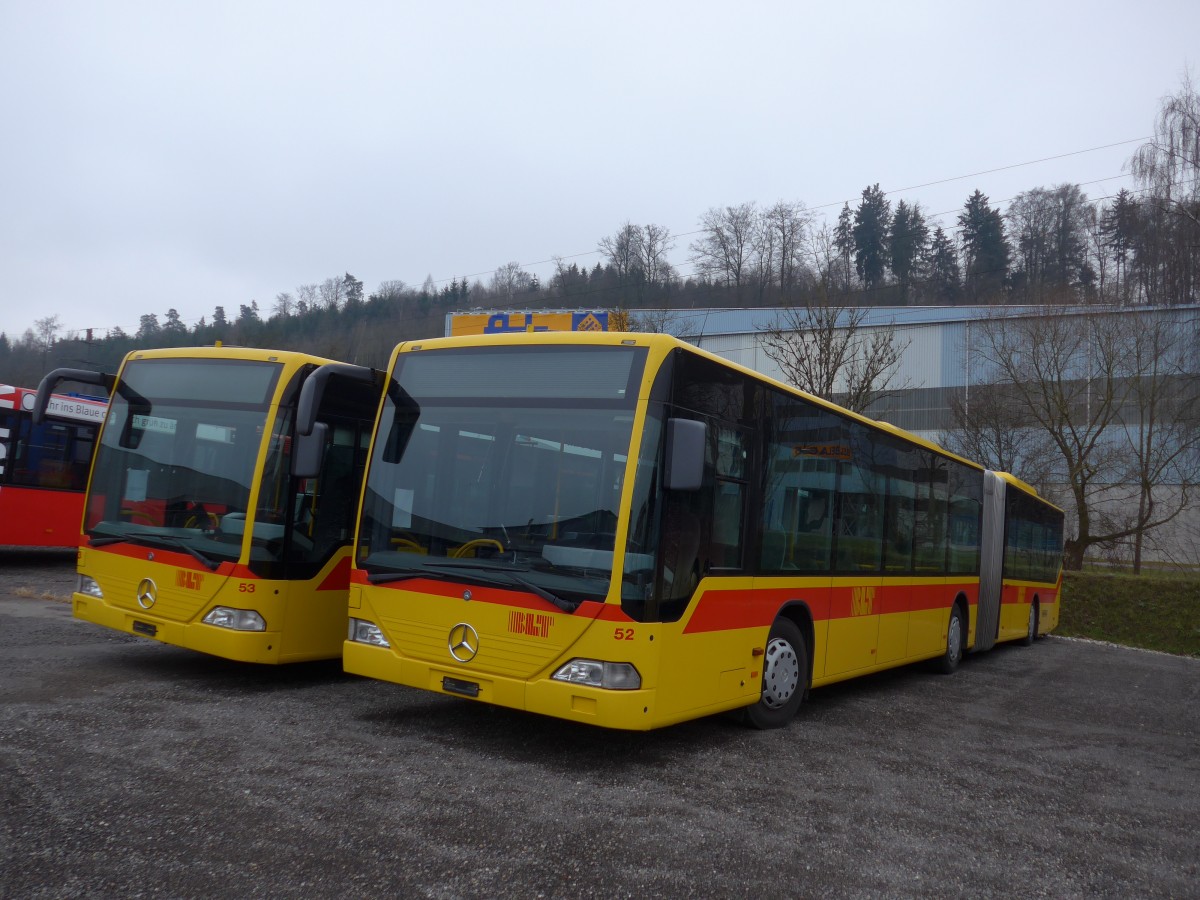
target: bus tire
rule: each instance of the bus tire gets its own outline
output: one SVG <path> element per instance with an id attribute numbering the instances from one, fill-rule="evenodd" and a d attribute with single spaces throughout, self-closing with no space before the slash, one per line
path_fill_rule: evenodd
<path id="1" fill-rule="evenodd" d="M 1027 634 L 1020 642 L 1022 646 L 1031 646 L 1034 642 L 1037 636 L 1038 620 L 1038 601 L 1035 599 L 1031 602 L 1028 623 Z"/>
<path id="2" fill-rule="evenodd" d="M 772 625 L 763 659 L 762 692 L 759 701 L 745 710 L 745 723 L 755 728 L 766 729 L 783 727 L 792 720 L 803 701 L 809 682 L 808 648 L 800 629 L 789 619 L 780 616 Z"/>
<path id="3" fill-rule="evenodd" d="M 966 641 L 966 631 L 962 604 L 956 601 L 952 608 L 947 628 L 947 645 L 943 655 L 935 660 L 935 670 L 943 674 L 951 674 L 957 669 L 962 659 Z"/>

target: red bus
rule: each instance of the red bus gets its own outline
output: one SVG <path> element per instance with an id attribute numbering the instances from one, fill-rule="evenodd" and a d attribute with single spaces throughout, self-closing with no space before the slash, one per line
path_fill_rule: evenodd
<path id="1" fill-rule="evenodd" d="M 31 547 L 73 547 L 79 544 L 84 495 L 97 431 L 106 411 L 106 401 L 100 398 L 59 394 L 50 396 L 45 419 L 39 425 L 32 422 L 37 390 L 0 384 L 0 545 Z"/>

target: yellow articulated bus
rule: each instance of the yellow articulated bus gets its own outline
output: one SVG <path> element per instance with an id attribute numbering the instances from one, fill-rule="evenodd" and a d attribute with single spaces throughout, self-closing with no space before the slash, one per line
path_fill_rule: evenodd
<path id="1" fill-rule="evenodd" d="M 352 534 L 367 451 L 382 386 L 382 373 L 298 353 L 216 346 L 131 352 L 115 376 L 75 369 L 57 369 L 44 378 L 38 396 L 44 399 L 63 380 L 103 385 L 112 392 L 88 483 L 73 610 L 78 619 L 241 662 L 278 663 L 339 657 L 345 634 Z"/>
<path id="2" fill-rule="evenodd" d="M 648 729 L 737 708 L 756 727 L 779 727 L 791 720 L 810 688 L 923 659 L 953 671 L 965 651 L 1045 633 L 1057 623 L 1063 514 L 1013 477 L 994 473 L 898 429 L 856 415 L 663 335 L 546 333 L 445 338 L 400 345 L 392 358 L 369 461 L 350 588 L 345 670 L 413 687 L 613 728 Z"/>

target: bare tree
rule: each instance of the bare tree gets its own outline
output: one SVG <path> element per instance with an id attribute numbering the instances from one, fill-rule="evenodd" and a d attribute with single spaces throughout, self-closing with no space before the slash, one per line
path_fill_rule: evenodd
<path id="1" fill-rule="evenodd" d="M 513 261 L 500 266 L 494 271 L 489 286 L 491 291 L 506 303 L 511 305 L 517 293 L 528 291 L 534 283 L 532 275 L 524 270 L 518 262 Z"/>
<path id="2" fill-rule="evenodd" d="M 1075 184 L 1062 184 L 1049 189 L 1037 188 L 1022 192 L 1010 202 L 1006 216 L 1016 253 L 1012 272 L 1013 292 L 1029 302 L 1042 303 L 1055 300 L 1063 302 L 1069 293 L 1074 301 L 1077 289 L 1090 284 L 1095 275 L 1089 266 L 1087 231 L 1089 215 L 1093 211 L 1081 189 Z"/>
<path id="3" fill-rule="evenodd" d="M 1196 333 L 1197 320 L 1183 323 L 1152 314 L 1138 316 L 1135 326 L 1124 330 L 1126 375 L 1131 386 L 1125 424 L 1121 432 L 1125 440 L 1125 481 L 1137 487 L 1137 510 L 1126 528 L 1132 532 L 1134 573 L 1140 573 L 1147 533 L 1179 516 L 1188 507 L 1200 476 L 1200 379 L 1194 365 L 1192 338 Z M 1162 489 L 1169 484 L 1171 493 Z"/>
<path id="4" fill-rule="evenodd" d="M 641 287 L 646 275 L 641 265 L 644 253 L 642 246 L 643 237 L 640 227 L 626 221 L 615 234 L 603 238 L 599 241 L 597 249 L 602 253 L 617 282 L 618 295 L 612 305 L 623 309 L 639 303 L 641 298 Z"/>
<path id="5" fill-rule="evenodd" d="M 1001 312 L 979 322 L 972 351 L 973 369 L 987 373 L 1011 401 L 1014 418 L 1046 438 L 1051 453 L 1042 463 L 1052 465 L 1053 473 L 1034 472 L 1033 479 L 1052 479 L 1062 483 L 1064 496 L 1074 513 L 1076 534 L 1066 540 L 1066 567 L 1079 570 L 1089 549 L 1124 541 L 1164 524 L 1179 512 L 1155 507 L 1153 487 L 1139 488 L 1146 496 L 1136 517 L 1123 514 L 1124 501 L 1113 485 L 1137 485 L 1144 479 L 1159 485 L 1171 467 L 1155 449 L 1155 442 L 1161 439 L 1162 424 L 1151 427 L 1146 416 L 1158 416 L 1148 404 L 1147 364 L 1154 358 L 1153 342 L 1147 340 L 1145 322 L 1109 310 L 1082 315 L 1055 310 L 1033 317 L 1007 317 Z M 1018 467 L 1013 473 L 1025 479 L 1027 473 Z"/>
<path id="6" fill-rule="evenodd" d="M 1152 140 L 1139 148 L 1128 164 L 1133 176 L 1147 189 L 1140 216 L 1139 245 L 1134 260 L 1143 292 L 1152 304 L 1190 304 L 1200 299 L 1200 97 L 1189 76 L 1185 74 L 1180 90 L 1162 101 Z"/>
<path id="7" fill-rule="evenodd" d="M 318 306 L 318 285 L 309 283 L 298 285 L 296 289 L 297 305 L 297 313 L 303 313 L 315 310 Z"/>
<path id="8" fill-rule="evenodd" d="M 675 245 L 670 231 L 667 227 L 651 224 L 640 226 L 626 221 L 615 234 L 602 238 L 596 247 L 604 256 L 605 262 L 616 279 L 619 295 L 611 305 L 621 309 L 654 301 L 661 301 L 675 277 L 674 268 L 667 257 Z"/>
<path id="9" fill-rule="evenodd" d="M 897 340 L 893 324 L 870 326 L 865 325 L 869 310 L 863 308 L 842 306 L 829 302 L 823 288 L 818 288 L 815 298 L 801 306 L 784 308 L 764 330 L 762 340 L 764 353 L 780 367 L 786 381 L 807 392 L 839 404 L 855 412 L 864 412 L 875 403 L 903 389 L 904 385 L 896 383 L 899 362 L 909 342 Z"/>
<path id="10" fill-rule="evenodd" d="M 663 226 L 648 224 L 641 227 L 641 239 L 638 246 L 639 254 L 639 264 L 648 290 L 655 294 L 661 294 L 668 288 L 675 275 L 674 268 L 668 260 L 668 255 L 675 245 L 670 230 Z"/>
<path id="11" fill-rule="evenodd" d="M 720 282 L 733 290 L 737 302 L 741 304 L 752 270 L 755 237 L 758 227 L 756 204 L 750 202 L 735 206 L 709 209 L 701 218 L 702 236 L 690 245 L 691 258 L 701 276 L 708 280 Z"/>
<path id="12" fill-rule="evenodd" d="M 281 292 L 276 295 L 273 311 L 274 315 L 282 318 L 286 318 L 292 315 L 296 307 L 296 301 L 293 295 L 288 292 Z"/>
<path id="13" fill-rule="evenodd" d="M 803 247 L 815 217 L 802 202 L 779 201 L 763 213 L 763 228 L 771 232 L 778 247 L 774 279 L 779 291 L 780 302 L 785 305 L 792 300 L 805 279 L 806 273 L 803 257 Z"/>
<path id="14" fill-rule="evenodd" d="M 1048 463 L 1052 458 L 1054 449 L 1046 433 L 1039 428 L 1031 428 L 1019 400 L 1007 384 L 972 385 L 969 390 L 952 397 L 950 404 L 953 426 L 945 435 L 943 441 L 946 448 L 997 471 L 1013 473 L 1042 490 L 1046 489 L 1051 479 L 1053 469 Z"/>
<path id="15" fill-rule="evenodd" d="M 694 317 L 671 310 L 646 310 L 636 314 L 627 314 L 624 318 L 618 317 L 618 324 L 624 323 L 627 327 L 619 328 L 612 328 L 612 319 L 610 313 L 610 329 L 636 332 L 669 334 L 690 343 L 695 343 L 699 336 Z"/>
<path id="16" fill-rule="evenodd" d="M 402 280 L 386 280 L 381 282 L 376 290 L 369 299 L 396 304 L 401 303 L 409 291 L 409 286 Z"/>
<path id="17" fill-rule="evenodd" d="M 318 288 L 319 302 L 321 307 L 330 310 L 336 310 L 341 307 L 346 296 L 346 287 L 342 278 L 326 278 Z"/>
<path id="18" fill-rule="evenodd" d="M 1162 99 L 1153 139 L 1139 148 L 1129 162 L 1128 167 L 1135 178 L 1149 190 L 1150 196 L 1168 210 L 1188 218 L 1194 224 L 1200 225 L 1200 208 L 1196 205 L 1200 197 L 1200 96 L 1192 82 L 1190 74 L 1185 73 L 1179 92 Z"/>
<path id="19" fill-rule="evenodd" d="M 57 334 L 63 328 L 58 315 L 53 315 L 35 320 L 35 332 L 38 345 L 42 350 L 49 350 L 55 342 Z"/>

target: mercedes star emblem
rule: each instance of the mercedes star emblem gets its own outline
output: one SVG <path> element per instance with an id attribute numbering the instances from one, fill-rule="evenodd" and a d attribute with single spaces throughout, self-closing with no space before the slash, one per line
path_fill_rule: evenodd
<path id="1" fill-rule="evenodd" d="M 157 588 L 154 581 L 149 578 L 145 578 L 140 581 L 137 590 L 136 598 L 139 605 L 144 609 L 149 609 L 154 606 L 157 598 Z"/>
<path id="2" fill-rule="evenodd" d="M 465 623 L 459 623 L 450 630 L 448 644 L 449 653 L 457 662 L 470 662 L 477 654 L 479 647 L 479 636 L 473 627 Z"/>

